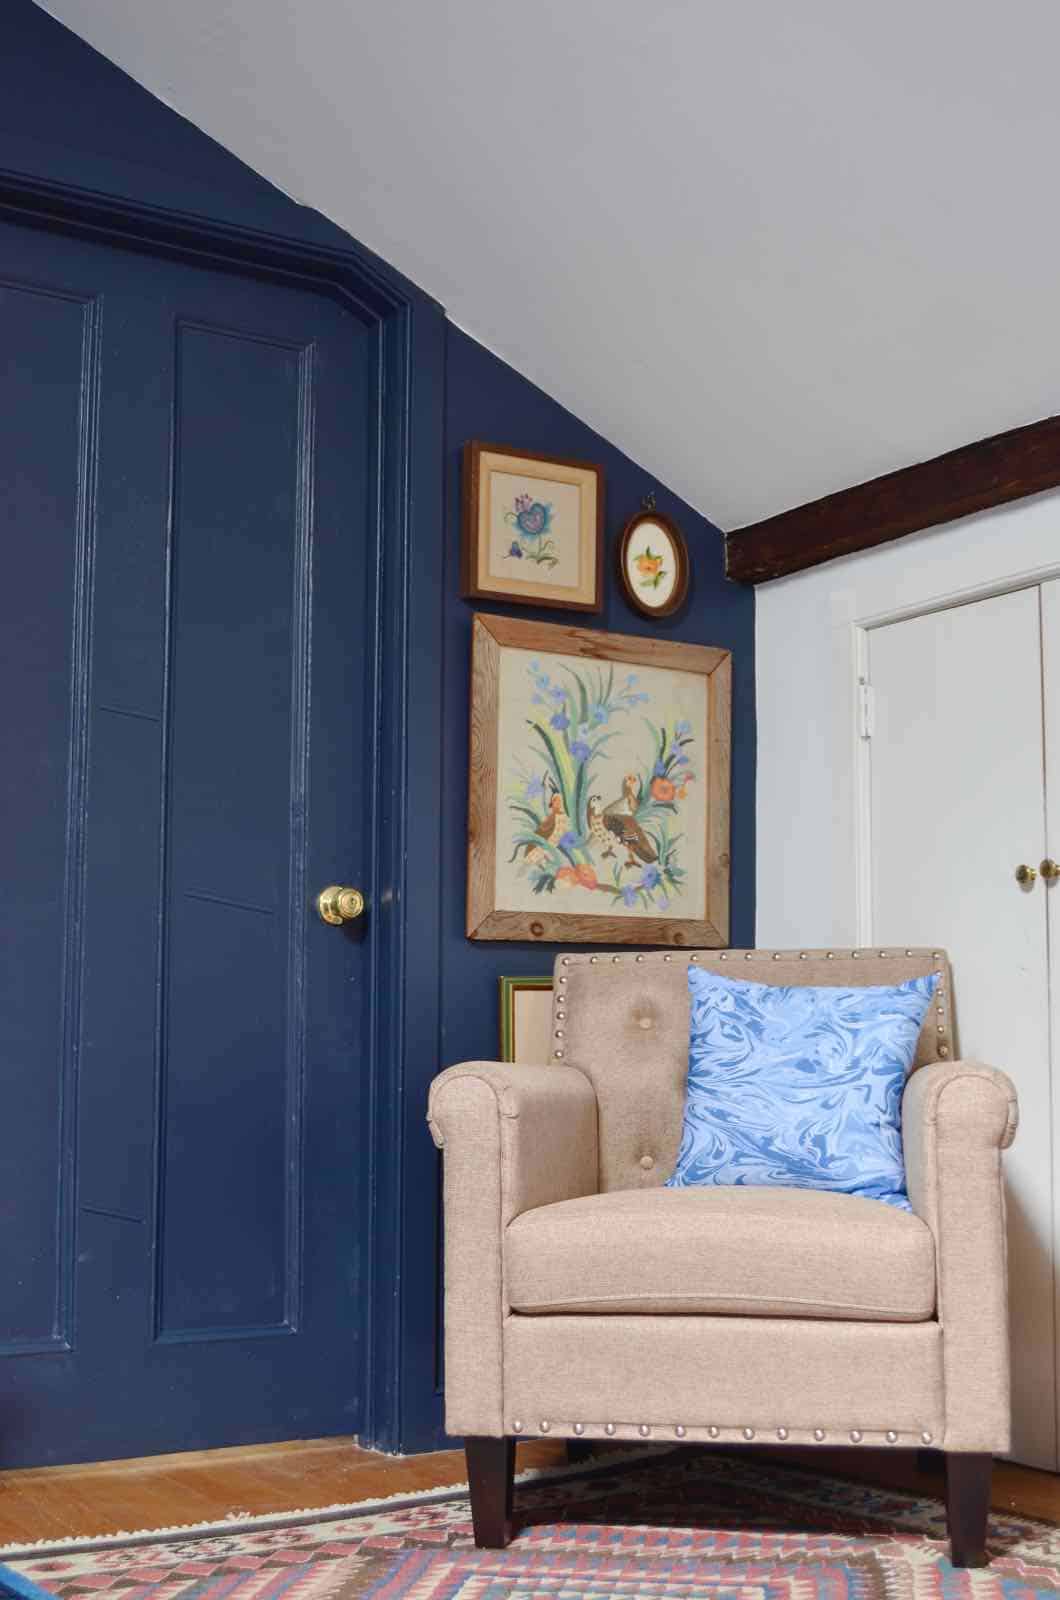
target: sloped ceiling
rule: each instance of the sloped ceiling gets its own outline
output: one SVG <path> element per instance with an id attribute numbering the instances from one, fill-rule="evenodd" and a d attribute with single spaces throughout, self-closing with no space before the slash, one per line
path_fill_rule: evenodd
<path id="1" fill-rule="evenodd" d="M 454 320 L 575 411 L 725 528 L 733 527 L 962 443 L 1060 411 L 1060 215 L 1055 182 L 1060 148 L 1060 7 L 1052 0 L 801 0 L 387 0 L 48 0 L 46 9 L 293 197 L 318 208 L 438 297 Z"/>

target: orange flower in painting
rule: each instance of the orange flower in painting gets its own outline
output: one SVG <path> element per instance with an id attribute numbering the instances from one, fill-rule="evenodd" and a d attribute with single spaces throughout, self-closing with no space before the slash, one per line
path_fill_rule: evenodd
<path id="1" fill-rule="evenodd" d="M 555 881 L 557 886 L 566 889 L 571 889 L 577 887 L 593 890 L 598 887 L 596 873 L 592 866 L 582 863 L 572 866 L 564 866 L 557 871 Z"/>
<path id="2" fill-rule="evenodd" d="M 634 558 L 634 564 L 644 579 L 649 580 L 655 579 L 663 567 L 663 557 L 647 551 Z"/>
<path id="3" fill-rule="evenodd" d="M 670 779 L 663 777 L 655 777 L 652 782 L 650 787 L 652 798 L 662 803 L 672 802 L 677 791 L 674 784 Z"/>

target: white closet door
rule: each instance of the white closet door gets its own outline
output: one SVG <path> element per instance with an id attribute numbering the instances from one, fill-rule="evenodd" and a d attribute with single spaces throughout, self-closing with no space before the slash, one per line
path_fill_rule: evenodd
<path id="1" fill-rule="evenodd" d="M 1060 581 L 1054 580 L 1041 585 L 1043 716 L 1045 735 L 1045 858 L 1060 860 Z M 1060 1071 L 1060 880 L 1047 881 L 1042 885 L 1047 907 L 1051 993 L 1050 1019 L 1054 1058 Z M 1052 1111 L 1054 1161 L 1060 1154 L 1060 1093 L 1054 1093 Z M 1060 1234 L 1060 1187 L 1054 1178 L 1054 1253 Z M 1054 1327 L 1060 1337 L 1060 1275 L 1054 1272 Z M 1060 1341 L 1058 1337 L 1057 1360 L 1058 1364 L 1057 1401 L 1060 1407 Z M 1060 1426 L 1058 1422 L 1058 1454 L 1060 1450 Z"/>
<path id="2" fill-rule="evenodd" d="M 1014 1457 L 1029 1464 L 1054 1470 L 1057 1460 L 1052 1217 L 1047 898 L 1040 876 L 1025 890 L 1014 877 L 1020 862 L 1037 868 L 1044 853 L 1043 744 L 1039 591 L 1034 587 L 881 627 L 869 633 L 869 675 L 874 695 L 869 832 L 872 874 L 872 940 L 881 944 L 941 944 L 951 954 L 960 1053 L 1003 1067 L 1018 1085 L 1022 1129 L 1006 1158 L 1013 1349 Z"/>

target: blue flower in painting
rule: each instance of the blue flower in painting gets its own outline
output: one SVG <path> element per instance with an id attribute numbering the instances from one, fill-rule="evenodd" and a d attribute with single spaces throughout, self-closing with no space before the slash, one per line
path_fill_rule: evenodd
<path id="1" fill-rule="evenodd" d="M 657 866 L 653 865 L 645 866 L 640 882 L 639 887 L 644 889 L 650 891 L 656 887 L 660 880 L 660 872 Z"/>
<path id="2" fill-rule="evenodd" d="M 683 754 L 675 757 L 675 765 L 680 766 L 684 766 L 689 764 L 689 758 Z"/>
<path id="3" fill-rule="evenodd" d="M 539 693 L 534 693 L 531 698 L 531 703 L 539 705 L 544 703 L 543 696 Z"/>
<path id="4" fill-rule="evenodd" d="M 521 546 L 517 541 L 513 541 L 510 547 L 509 554 L 510 556 L 522 559 L 523 553 Z"/>
<path id="5" fill-rule="evenodd" d="M 624 905 L 628 908 L 634 908 L 637 900 L 636 891 L 633 886 L 627 885 L 622 890 L 622 898 Z"/>
<path id="6" fill-rule="evenodd" d="M 628 674 L 625 681 L 627 687 L 635 685 L 638 681 L 637 674 Z"/>
<path id="7" fill-rule="evenodd" d="M 675 725 L 675 735 L 678 737 L 684 737 L 690 734 L 691 730 L 691 724 L 686 720 L 680 720 Z"/>
<path id="8" fill-rule="evenodd" d="M 544 794 L 544 783 L 542 777 L 533 777 L 527 781 L 525 788 L 525 797 L 530 800 L 543 798 Z"/>
<path id="9" fill-rule="evenodd" d="M 610 711 L 608 707 L 600 702 L 592 706 L 590 716 L 592 723 L 597 726 L 606 724 L 610 716 Z"/>
<path id="10" fill-rule="evenodd" d="M 654 766 L 653 771 L 653 776 L 659 778 L 666 776 L 666 767 L 661 761 L 657 761 Z"/>
<path id="11" fill-rule="evenodd" d="M 591 753 L 591 747 L 584 738 L 580 736 L 570 743 L 570 752 L 573 758 L 579 762 L 583 762 L 588 759 Z"/>
<path id="12" fill-rule="evenodd" d="M 577 846 L 578 842 L 578 837 L 572 830 L 568 830 L 559 838 L 558 845 L 560 849 L 569 851 Z"/>
<path id="13" fill-rule="evenodd" d="M 562 702 L 566 700 L 567 696 L 567 691 L 563 688 L 559 686 L 554 686 L 550 691 L 553 698 L 557 701 Z"/>
<path id="14" fill-rule="evenodd" d="M 668 897 L 664 894 L 660 894 L 656 902 L 659 909 L 664 910 L 668 909 L 670 902 Z"/>
<path id="15" fill-rule="evenodd" d="M 569 717 L 563 712 L 556 712 L 550 719 L 550 726 L 559 731 L 564 731 L 569 727 L 570 721 Z"/>

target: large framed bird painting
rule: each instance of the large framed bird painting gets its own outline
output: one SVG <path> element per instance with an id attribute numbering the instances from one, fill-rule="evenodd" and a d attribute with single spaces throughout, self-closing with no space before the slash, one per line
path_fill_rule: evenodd
<path id="1" fill-rule="evenodd" d="M 467 932 L 470 939 L 681 946 L 724 946 L 729 938 L 729 844 L 731 655 L 724 649 L 478 614 L 473 618 Z"/>

